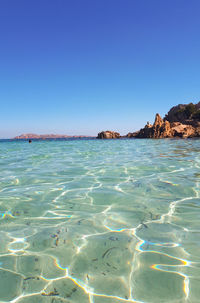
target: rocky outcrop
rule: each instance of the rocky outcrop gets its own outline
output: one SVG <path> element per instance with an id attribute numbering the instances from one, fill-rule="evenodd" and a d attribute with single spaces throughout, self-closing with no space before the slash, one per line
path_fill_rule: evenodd
<path id="1" fill-rule="evenodd" d="M 118 132 L 110 131 L 103 131 L 99 133 L 98 134 L 97 139 L 115 139 L 120 138 L 120 134 Z"/>
<path id="2" fill-rule="evenodd" d="M 141 129 L 135 137 L 138 138 L 172 138 L 174 137 L 185 138 L 200 137 L 200 122 L 195 121 L 195 123 L 188 124 L 184 124 L 180 122 L 174 122 L 170 123 L 169 121 L 165 119 L 165 120 L 162 119 L 159 114 L 156 114 L 155 121 L 153 125 L 148 124 L 142 129 Z"/>
<path id="3" fill-rule="evenodd" d="M 163 138 L 172 137 L 172 132 L 171 127 L 169 121 L 163 121 L 163 120 L 159 114 L 156 114 L 155 121 L 153 125 L 149 124 L 149 123 L 142 129 L 139 132 L 136 136 L 138 138 Z"/>
<path id="4" fill-rule="evenodd" d="M 132 133 L 130 132 L 125 136 L 123 137 L 125 138 L 133 138 L 137 136 L 139 132 L 139 131 L 135 132 Z"/>
<path id="5" fill-rule="evenodd" d="M 179 122 L 175 122 L 171 123 L 171 126 L 173 137 L 189 138 L 196 137 L 200 137 L 200 123 L 199 123 L 195 126 L 193 126 L 189 124 L 183 124 Z"/>
<path id="6" fill-rule="evenodd" d="M 196 104 L 189 103 L 191 104 L 180 104 L 170 109 L 170 110 L 163 120 L 162 118 L 157 112 L 153 126 L 148 121 L 145 127 L 136 132 L 131 133 L 131 132 L 126 135 L 125 138 L 152 138 L 156 139 L 161 138 L 187 138 L 200 137 L 200 102 Z M 105 139 L 124 138 L 118 133 L 111 131 L 104 131 L 99 133 L 97 138 L 101 139 Z"/>
<path id="7" fill-rule="evenodd" d="M 155 120 L 152 126 L 148 121 L 144 128 L 140 129 L 140 131 L 133 133 L 128 133 L 126 137 L 131 138 L 175 138 L 173 137 L 182 138 L 187 138 L 200 137 L 200 102 L 196 104 L 191 103 L 187 104 L 180 104 L 171 108 L 167 115 L 166 114 L 163 120 L 160 115 L 156 114 Z"/>
<path id="8" fill-rule="evenodd" d="M 180 104 L 171 108 L 170 110 L 164 118 L 164 120 L 166 120 L 170 122 L 170 123 L 175 122 L 179 122 L 185 124 L 191 124 L 195 121 L 200 121 L 200 102 L 196 104 L 191 103 L 187 104 Z"/>

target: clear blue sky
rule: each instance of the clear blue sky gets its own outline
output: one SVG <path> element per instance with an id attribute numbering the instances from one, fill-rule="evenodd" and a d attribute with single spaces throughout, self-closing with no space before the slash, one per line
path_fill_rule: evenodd
<path id="1" fill-rule="evenodd" d="M 156 111 L 163 115 L 174 105 L 179 103 L 198 102 L 200 97 L 200 0 L 192 0 L 66 0 L 0 0 L 0 114 L 0 137 L 5 138 L 28 132 L 95 135 L 100 131 L 109 129 L 119 131 L 122 135 L 141 128 L 148 120 L 152 122 Z"/>

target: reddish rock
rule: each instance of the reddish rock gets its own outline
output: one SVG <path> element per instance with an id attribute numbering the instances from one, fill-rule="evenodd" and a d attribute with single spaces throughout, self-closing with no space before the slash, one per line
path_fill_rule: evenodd
<path id="1" fill-rule="evenodd" d="M 163 120 L 159 114 L 156 114 L 155 121 L 153 125 L 149 124 L 149 123 L 142 129 L 141 129 L 136 137 L 139 138 L 163 138 L 172 137 L 172 132 L 170 124 L 168 121 L 163 121 Z"/>
<path id="2" fill-rule="evenodd" d="M 110 131 L 103 131 L 99 133 L 98 134 L 97 139 L 115 139 L 120 138 L 120 134 L 118 132 Z"/>
<path id="3" fill-rule="evenodd" d="M 165 121 L 161 118 L 159 114 L 156 114 L 155 121 L 153 125 L 153 126 L 149 124 L 139 131 L 139 133 L 135 136 L 138 138 L 172 138 L 174 137 L 185 138 L 200 137 L 200 126 L 199 122 L 197 125 L 199 126 L 195 127 L 189 124 L 183 124 L 179 122 L 174 122 L 170 123 L 169 121 L 165 120 Z"/>
<path id="4" fill-rule="evenodd" d="M 135 132 L 132 133 L 130 132 L 125 136 L 123 137 L 126 138 L 134 138 L 138 135 L 139 131 Z"/>
<path id="5" fill-rule="evenodd" d="M 176 124 L 172 126 L 173 136 L 176 137 L 186 138 L 189 137 L 194 137 L 195 135 L 195 128 L 190 125 L 183 124 L 179 123 L 179 125 L 177 122 Z"/>

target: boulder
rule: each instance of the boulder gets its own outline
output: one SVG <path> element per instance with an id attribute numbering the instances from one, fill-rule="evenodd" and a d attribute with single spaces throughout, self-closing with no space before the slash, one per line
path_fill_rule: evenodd
<path id="1" fill-rule="evenodd" d="M 135 132 L 132 133 L 130 132 L 123 138 L 133 138 L 137 137 L 137 136 L 139 132 L 139 131 Z"/>
<path id="2" fill-rule="evenodd" d="M 120 134 L 118 132 L 110 131 L 103 131 L 99 133 L 98 134 L 97 139 L 115 139 L 120 138 Z"/>
<path id="3" fill-rule="evenodd" d="M 179 123 L 179 125 L 177 122 L 176 124 L 172 126 L 172 132 L 174 137 L 179 137 L 183 138 L 194 137 L 195 135 L 195 128 L 193 126 Z"/>

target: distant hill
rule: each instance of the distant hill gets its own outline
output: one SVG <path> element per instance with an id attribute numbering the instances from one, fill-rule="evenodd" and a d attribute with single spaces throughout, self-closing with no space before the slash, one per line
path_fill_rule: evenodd
<path id="1" fill-rule="evenodd" d="M 43 134 L 41 135 L 29 133 L 27 134 L 22 134 L 13 138 L 14 139 L 45 139 L 43 140 L 48 139 L 56 139 L 73 138 L 84 138 L 93 137 L 91 136 L 82 136 L 84 135 L 76 136 L 63 135 L 57 134 Z"/>

